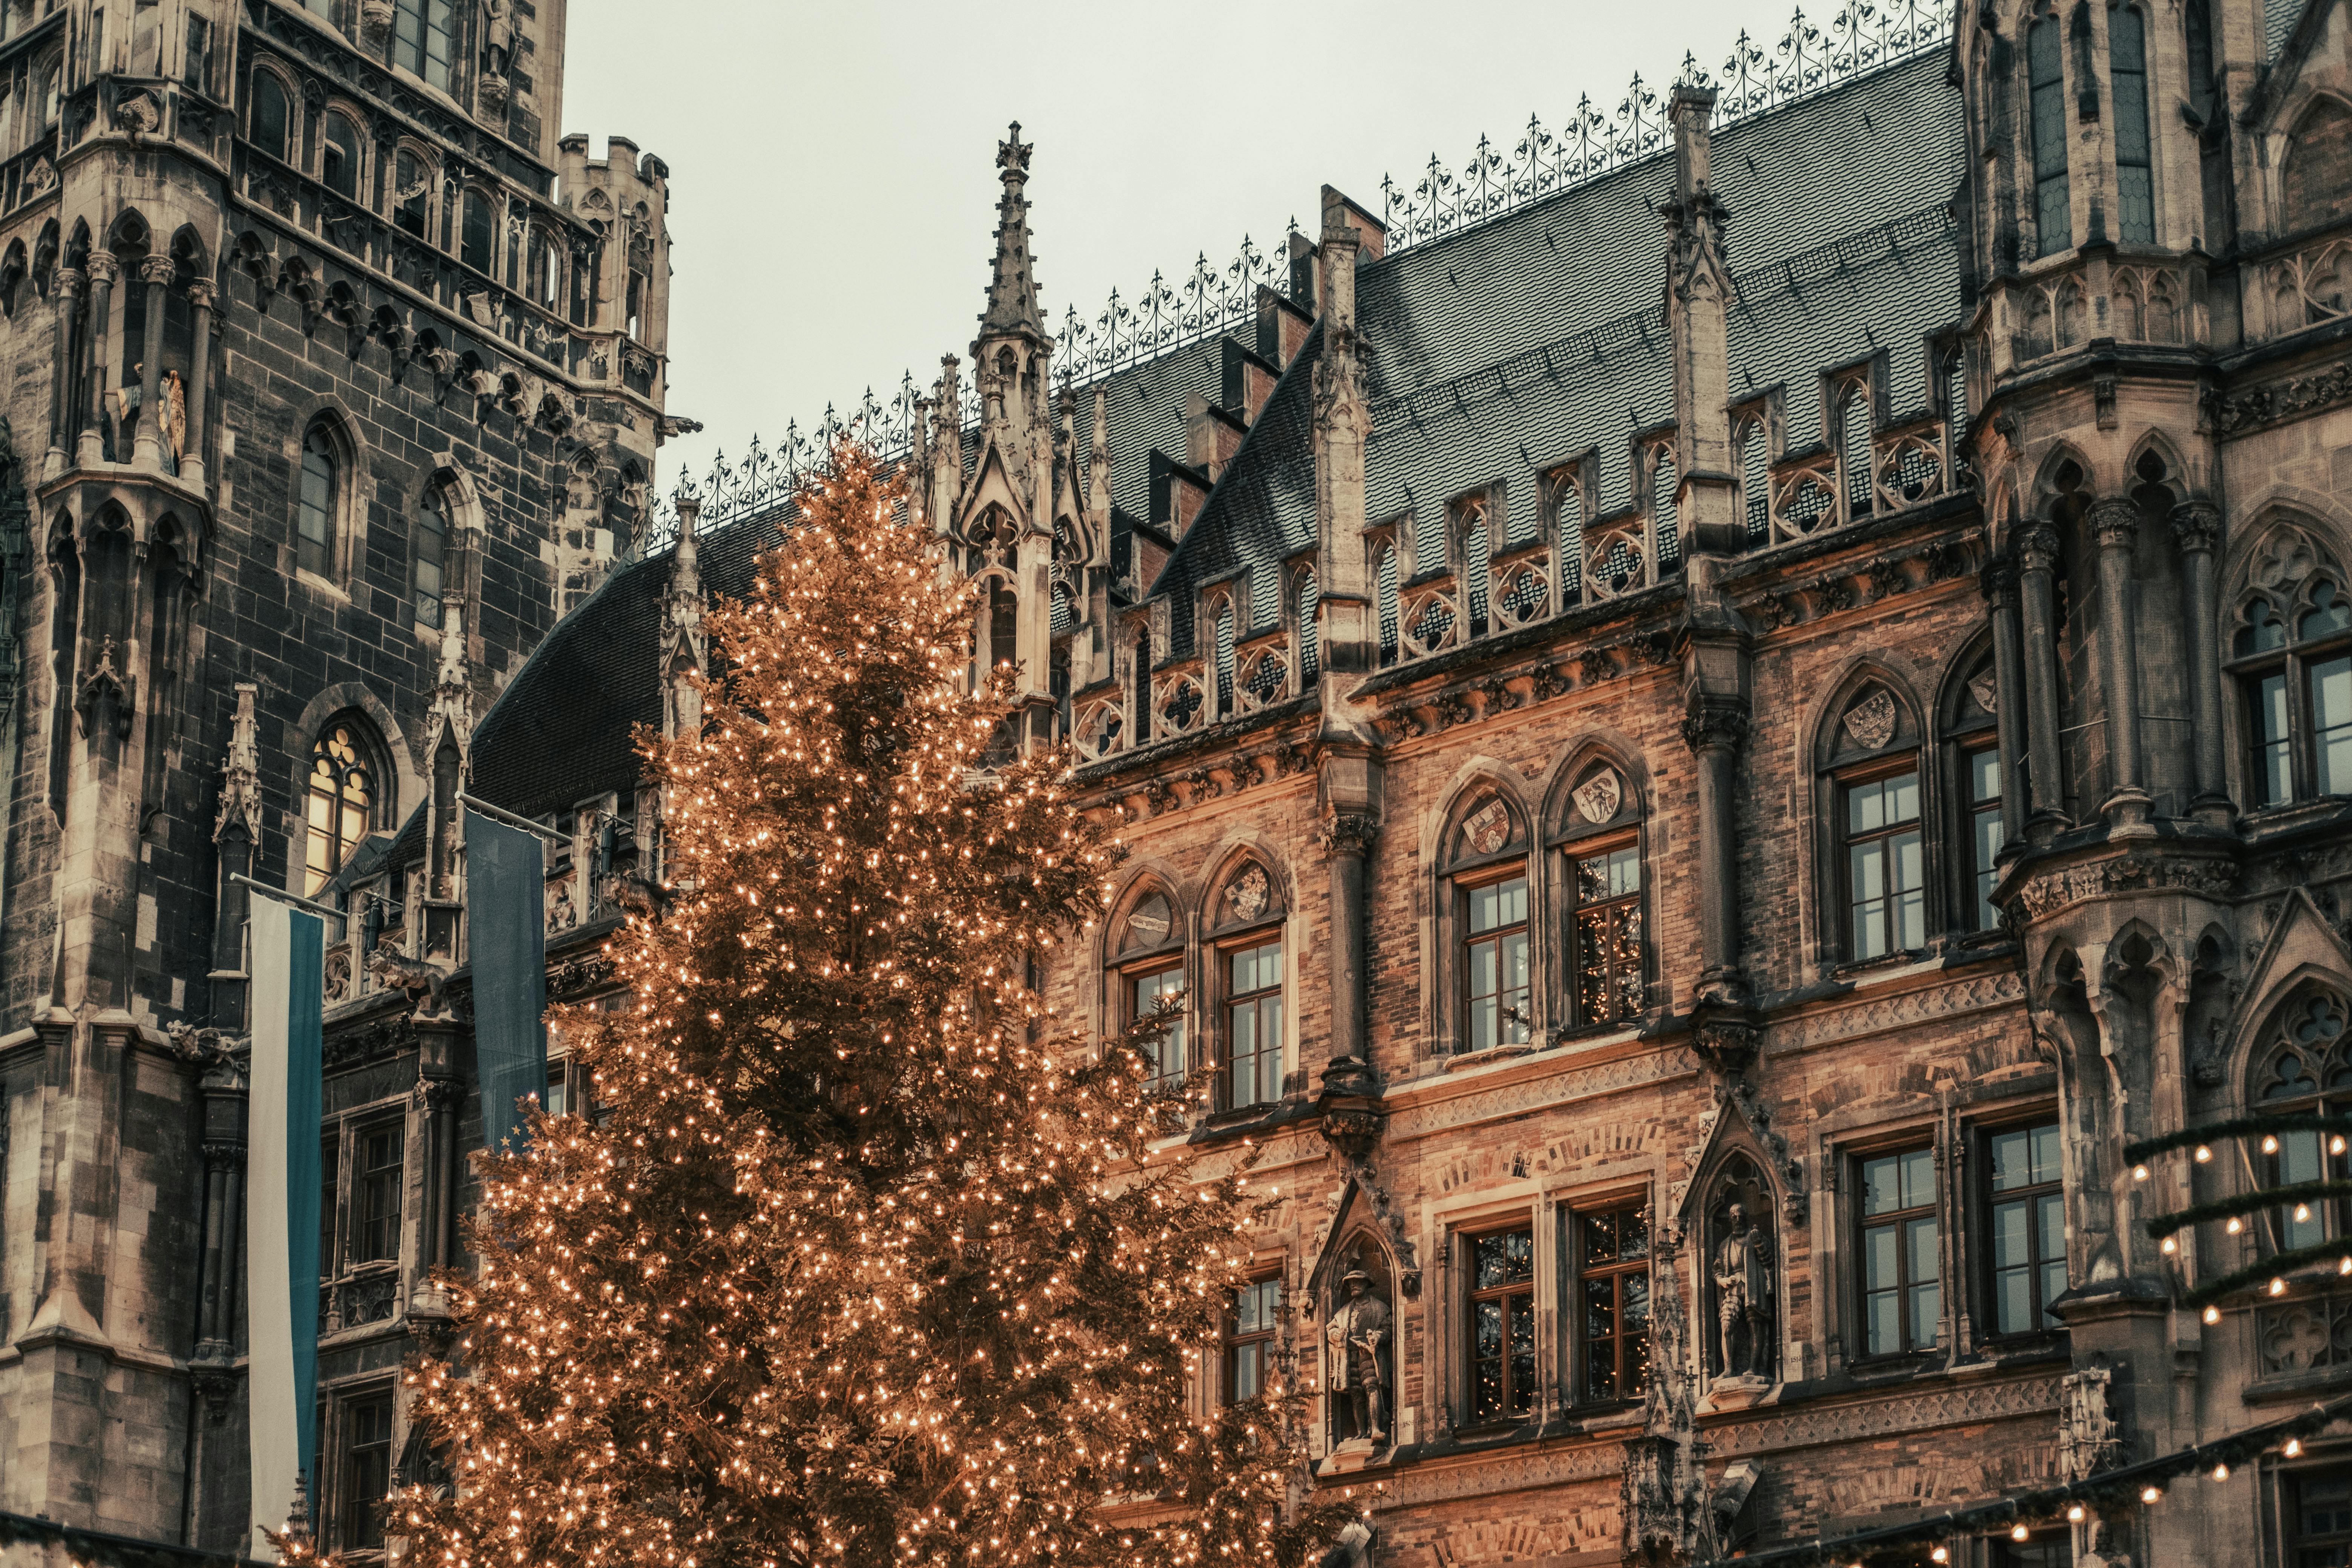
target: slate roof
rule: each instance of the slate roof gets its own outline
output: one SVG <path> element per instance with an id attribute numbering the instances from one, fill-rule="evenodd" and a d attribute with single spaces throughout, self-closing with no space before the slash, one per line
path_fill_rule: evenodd
<path id="1" fill-rule="evenodd" d="M 1448 499 L 1499 479 L 1506 484 L 1513 539 L 1534 536 L 1537 471 L 1597 447 L 1601 513 L 1630 502 L 1630 436 L 1672 418 L 1672 376 L 1663 315 L 1664 228 L 1654 209 L 1671 185 L 1671 159 L 1664 154 L 1477 226 L 1360 266 L 1358 288 L 1375 425 L 1368 450 L 1369 517 L 1374 523 L 1408 513 L 1433 528 Z M 1718 132 L 1714 141 L 1717 192 L 1728 211 L 1727 248 L 1741 296 L 1729 319 L 1734 396 L 1784 384 L 1790 450 L 1820 439 L 1819 374 L 1886 350 L 1893 417 L 1905 418 L 1927 404 L 1925 338 L 1953 324 L 1959 310 L 1958 259 L 1948 212 L 1964 159 L 1960 96 L 1947 81 L 1948 56 L 1936 50 Z M 659 602 L 671 569 L 667 553 L 622 565 L 537 648 L 475 730 L 473 793 L 522 815 L 545 816 L 609 790 L 627 796 L 641 773 L 630 731 L 659 721 Z M 1194 588 L 1244 570 L 1261 622 L 1274 611 L 1273 574 L 1285 557 L 1314 543 L 1311 392 L 1319 331 L 1297 353 L 1151 592 L 1171 598 L 1171 658 L 1191 653 Z M 1150 516 L 1151 450 L 1182 456 L 1185 395 L 1220 400 L 1223 350 L 1215 338 L 1182 346 L 1104 379 L 1117 512 Z M 757 558 L 791 521 L 789 505 L 702 535 L 700 570 L 711 594 L 743 595 Z M 1079 443 L 1088 440 L 1094 386 L 1078 393 Z"/>
<path id="2" fill-rule="evenodd" d="M 1664 226 L 1655 209 L 1671 191 L 1671 157 L 1660 156 L 1483 225 L 1360 266 L 1358 290 L 1374 420 L 1367 455 L 1369 521 L 1413 515 L 1420 527 L 1435 528 L 1449 499 L 1504 479 L 1512 539 L 1536 537 L 1537 471 L 1597 447 L 1601 513 L 1631 503 L 1630 437 L 1673 417 L 1673 373 L 1664 320 Z M 1734 397 L 1785 384 L 1789 450 L 1821 439 L 1819 374 L 1887 349 L 1891 416 L 1916 415 L 1927 404 L 1925 338 L 1955 323 L 1960 307 L 1958 259 L 1948 208 L 1964 167 L 1962 105 L 1938 51 L 1720 132 L 1714 140 L 1715 189 L 1729 213 L 1727 250 L 1741 293 L 1728 330 Z M 1194 588 L 1235 569 L 1269 563 L 1313 542 L 1311 447 L 1307 402 L 1305 350 L 1154 588 L 1171 596 L 1171 658 L 1188 653 Z"/>

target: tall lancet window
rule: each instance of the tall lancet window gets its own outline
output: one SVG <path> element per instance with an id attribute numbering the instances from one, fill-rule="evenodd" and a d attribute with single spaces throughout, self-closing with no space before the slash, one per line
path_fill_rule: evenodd
<path id="1" fill-rule="evenodd" d="M 2153 243 L 2154 237 L 2151 154 L 2145 41 L 2145 21 L 2138 9 L 2126 5 L 2110 12 L 2110 46 L 2118 199 L 2119 237 L 2124 243 Z"/>
<path id="2" fill-rule="evenodd" d="M 331 722 L 314 744 L 306 812 L 308 827 L 304 882 L 305 895 L 315 894 L 338 869 L 371 828 L 376 794 L 372 743 L 362 721 L 349 714 Z"/>
<path id="3" fill-rule="evenodd" d="M 1012 585 L 1002 577 L 991 577 L 989 587 L 989 641 L 988 655 L 990 669 L 1017 661 L 1018 601 Z"/>
<path id="4" fill-rule="evenodd" d="M 2027 41 L 2037 245 L 2036 255 L 2046 256 L 2063 250 L 2072 243 L 2067 161 L 2065 98 L 2061 26 L 2055 16 L 2046 13 L 2030 26 Z"/>

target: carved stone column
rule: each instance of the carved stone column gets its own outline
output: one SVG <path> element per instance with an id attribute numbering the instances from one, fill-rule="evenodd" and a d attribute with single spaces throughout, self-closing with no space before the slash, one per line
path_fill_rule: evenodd
<path id="1" fill-rule="evenodd" d="M 2031 813 L 2027 826 L 2030 841 L 2042 847 L 2070 825 L 2062 803 L 2059 741 L 2062 714 L 2058 694 L 2053 571 L 2059 547 L 2058 531 L 2048 524 L 2035 524 L 2022 531 L 2016 539 L 2022 597 L 2023 643 Z"/>
<path id="2" fill-rule="evenodd" d="M 1748 731 L 1748 705 L 1738 698 L 1695 693 L 1688 700 L 1682 733 L 1697 760 L 1700 816 L 1699 867 L 1702 967 L 1698 1001 L 1744 1002 L 1747 986 L 1740 970 L 1738 870 L 1736 848 L 1736 766 L 1738 749 Z"/>
<path id="3" fill-rule="evenodd" d="M 89 468 L 103 459 L 105 355 L 103 347 L 110 324 L 111 294 L 120 268 L 116 258 L 106 251 L 93 251 L 86 262 L 90 295 L 82 363 L 82 394 L 72 415 L 76 466 Z"/>
<path id="4" fill-rule="evenodd" d="M 194 319 L 191 367 L 186 392 L 187 427 L 184 439 L 185 453 L 180 472 L 191 484 L 202 489 L 206 477 L 205 443 L 212 327 L 215 294 L 212 283 L 200 279 L 190 284 L 188 293 Z"/>
<path id="5" fill-rule="evenodd" d="M 2169 518 L 2181 556 L 2188 611 L 2188 654 L 2195 731 L 2194 764 L 2197 793 L 2191 810 L 2216 826 L 2227 826 L 2235 810 L 2227 795 L 2224 724 L 2221 710 L 2220 616 L 2215 554 L 2222 531 L 2220 509 L 2210 501 L 2192 500 L 2174 507 Z"/>
<path id="6" fill-rule="evenodd" d="M 1980 586 L 1990 606 L 1996 679 L 1996 718 L 2001 764 L 2001 790 L 2005 847 L 2021 843 L 2028 814 L 2021 764 L 2024 742 L 2023 658 L 2020 637 L 2018 567 L 2013 558 L 2003 554 L 1990 561 L 1980 574 Z"/>
<path id="7" fill-rule="evenodd" d="M 84 283 L 84 273 L 73 268 L 59 268 L 55 279 L 55 335 L 48 416 L 48 444 L 45 458 L 44 477 L 55 477 L 65 469 L 68 447 L 68 403 L 74 322 Z"/>
<path id="8" fill-rule="evenodd" d="M 138 274 L 146 289 L 146 310 L 142 353 L 142 392 L 133 460 L 138 467 L 159 469 L 163 466 L 161 410 L 163 332 L 169 286 L 176 271 L 176 263 L 169 256 L 151 256 L 141 263 Z"/>
<path id="9" fill-rule="evenodd" d="M 2146 826 L 2152 808 L 2145 787 L 2140 741 L 2140 688 L 2136 632 L 2137 592 L 2132 559 L 2140 517 L 2138 503 L 2125 498 L 2109 498 L 2093 503 L 2088 519 L 2099 544 L 2098 561 L 2103 607 L 2100 647 L 2112 789 L 2101 809 L 2114 829 L 2131 830 Z"/>

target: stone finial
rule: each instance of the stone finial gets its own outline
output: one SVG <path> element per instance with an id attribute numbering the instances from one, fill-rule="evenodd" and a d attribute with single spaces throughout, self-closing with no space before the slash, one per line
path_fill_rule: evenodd
<path id="1" fill-rule="evenodd" d="M 1028 205 L 1024 192 L 1032 145 L 1020 141 L 1018 121 L 1010 127 L 1009 139 L 999 145 L 997 162 L 1003 188 L 999 204 L 999 227 L 986 309 L 980 317 L 982 340 L 997 335 L 1024 334 L 1043 344 L 1046 340 L 1029 248 Z"/>
<path id="2" fill-rule="evenodd" d="M 261 834 L 262 811 L 256 707 L 257 684 L 244 680 L 235 684 L 236 705 L 215 834 L 216 843 L 234 826 L 243 826 L 249 843 L 258 844 Z"/>

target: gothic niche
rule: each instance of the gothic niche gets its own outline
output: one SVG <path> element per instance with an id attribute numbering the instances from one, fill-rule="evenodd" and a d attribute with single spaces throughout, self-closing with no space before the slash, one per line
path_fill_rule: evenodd
<path id="1" fill-rule="evenodd" d="M 1332 1454 L 1367 1456 L 1394 1444 L 1394 1294 L 1383 1250 L 1369 1237 L 1360 1235 L 1339 1252 L 1325 1284 L 1324 1377 Z"/>
<path id="2" fill-rule="evenodd" d="M 1780 1301 L 1780 1263 L 1773 1239 L 1774 1202 L 1771 1187 L 1756 1165 L 1744 1155 L 1732 1158 L 1717 1172 L 1703 1210 L 1706 1355 L 1711 1389 L 1718 1395 L 1741 1390 L 1759 1392 L 1780 1381 L 1776 1362 Z"/>

